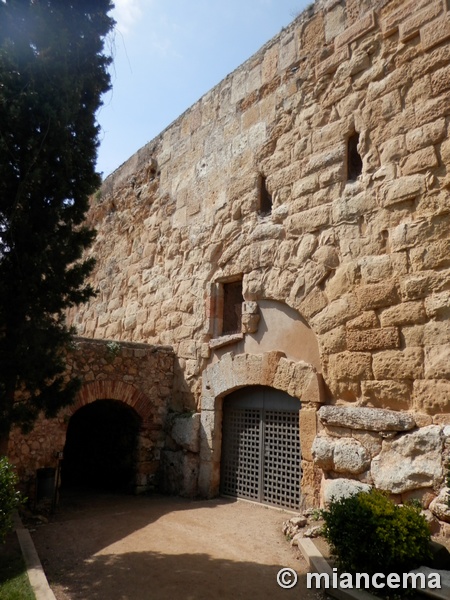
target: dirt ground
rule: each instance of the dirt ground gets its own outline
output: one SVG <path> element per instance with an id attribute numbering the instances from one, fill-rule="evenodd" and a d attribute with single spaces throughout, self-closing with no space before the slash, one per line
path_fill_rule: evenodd
<path id="1" fill-rule="evenodd" d="M 192 501 L 175 497 L 155 496 L 84 495 L 79 493 L 63 497 L 56 513 L 47 524 L 37 527 L 32 536 L 52 588 L 58 600 L 176 600 L 257 599 L 268 600 L 299 598 L 306 600 L 319 600 L 322 596 L 319 591 L 306 589 L 306 563 L 297 550 L 292 549 L 281 532 L 281 526 L 292 514 L 246 502 L 222 498 L 208 501 Z M 298 572 L 298 584 L 292 589 L 281 589 L 275 580 L 281 567 L 288 567 Z"/>

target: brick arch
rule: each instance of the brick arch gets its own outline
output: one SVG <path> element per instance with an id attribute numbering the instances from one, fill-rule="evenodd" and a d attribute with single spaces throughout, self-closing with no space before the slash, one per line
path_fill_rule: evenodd
<path id="1" fill-rule="evenodd" d="M 107 399 L 120 401 L 134 409 L 143 421 L 148 420 L 151 415 L 152 408 L 148 398 L 133 385 L 121 381 L 109 380 L 102 380 L 98 381 L 85 383 L 77 395 L 74 404 L 70 406 L 68 410 L 70 417 L 80 408 L 97 400 Z"/>
<path id="2" fill-rule="evenodd" d="M 134 489 L 135 493 L 146 491 L 153 485 L 153 478 L 159 467 L 159 457 L 154 456 L 154 414 L 155 408 L 146 395 L 130 383 L 116 380 L 101 380 L 83 384 L 82 388 L 77 395 L 74 404 L 66 409 L 66 414 L 70 418 L 81 408 L 98 400 L 108 400 L 119 401 L 134 410 L 140 420 L 139 431 L 137 438 L 136 459 L 134 465 Z"/>
<path id="3" fill-rule="evenodd" d="M 273 351 L 260 354 L 251 354 L 247 353 L 236 355 L 232 352 L 226 354 L 217 362 L 208 366 L 203 373 L 203 383 L 201 405 L 201 456 L 199 480 L 199 488 L 202 494 L 208 497 L 212 497 L 218 494 L 220 481 L 220 467 L 222 436 L 222 409 L 224 397 L 235 390 L 249 386 L 260 385 L 275 388 L 299 399 L 303 405 L 300 414 L 300 432 L 302 455 L 306 460 L 312 460 L 311 449 L 316 432 L 316 413 L 323 399 L 322 382 L 321 377 L 313 366 L 303 361 L 294 361 L 287 358 L 283 352 Z"/>

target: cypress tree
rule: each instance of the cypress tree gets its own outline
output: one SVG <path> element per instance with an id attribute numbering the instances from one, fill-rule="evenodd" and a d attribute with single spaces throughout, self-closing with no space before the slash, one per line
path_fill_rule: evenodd
<path id="1" fill-rule="evenodd" d="M 0 439 L 4 448 L 11 426 L 17 424 L 28 430 L 41 410 L 48 416 L 54 416 L 61 407 L 73 401 L 80 382 L 65 378 L 65 354 L 74 332 L 66 325 L 65 310 L 94 296 L 94 289 L 85 281 L 93 267 L 93 259 L 83 259 L 83 253 L 93 241 L 95 232 L 84 224 L 89 197 L 101 183 L 95 168 L 99 129 L 96 118 L 102 95 L 111 87 L 108 66 L 111 60 L 105 52 L 105 41 L 114 24 L 108 13 L 113 6 L 109 0 L 0 0 Z"/>

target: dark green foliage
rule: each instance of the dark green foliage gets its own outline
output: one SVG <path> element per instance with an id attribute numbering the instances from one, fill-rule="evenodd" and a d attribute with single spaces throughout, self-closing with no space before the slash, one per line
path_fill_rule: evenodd
<path id="1" fill-rule="evenodd" d="M 16 491 L 16 486 L 18 481 L 17 476 L 13 467 L 9 462 L 6 457 L 0 457 L 0 542 L 4 541 L 6 533 L 12 529 L 12 513 L 21 503 L 21 497 L 20 493 Z"/>
<path id="2" fill-rule="evenodd" d="M 94 292 L 84 281 L 93 268 L 93 260 L 82 258 L 83 252 L 93 241 L 94 231 L 83 224 L 88 206 L 88 198 L 98 187 L 100 182 L 95 167 L 99 128 L 95 118 L 101 96 L 111 85 L 107 70 L 110 60 L 103 52 L 105 38 L 114 23 L 107 13 L 112 7 L 110 0 L 0 0 L 0 438 L 5 437 L 14 422 L 29 427 L 40 410 L 50 416 L 73 399 L 78 383 L 64 381 L 64 351 L 72 335 L 65 322 L 65 310 L 90 298 Z M 19 392 L 28 402 L 16 402 Z"/>
<path id="3" fill-rule="evenodd" d="M 398 506 L 391 501 L 386 494 L 377 490 L 366 493 L 361 493 L 332 502 L 328 510 L 322 512 L 325 523 L 324 533 L 333 554 L 337 558 L 338 568 L 343 571 L 353 573 L 367 573 L 371 575 L 375 573 L 403 573 L 419 566 L 429 557 L 430 530 L 418 507 L 413 505 Z"/>

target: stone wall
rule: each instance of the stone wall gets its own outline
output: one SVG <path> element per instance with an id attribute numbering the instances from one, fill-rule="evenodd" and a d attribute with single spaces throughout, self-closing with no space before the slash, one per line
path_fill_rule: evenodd
<path id="1" fill-rule="evenodd" d="M 362 407 L 321 406 L 318 414 L 322 429 L 311 447 L 315 466 L 321 468 L 324 473 L 321 488 L 321 504 L 327 506 L 333 497 L 337 499 L 359 490 L 368 490 L 373 487 L 390 492 L 393 498 L 400 503 L 416 500 L 420 501 L 424 509 L 429 510 L 428 518 L 435 531 L 439 531 L 439 520 L 450 522 L 450 511 L 444 494 L 439 494 L 445 473 L 444 469 L 450 460 L 450 426 L 433 425 L 430 417 L 412 413 Z M 450 526 L 446 528 L 450 534 Z"/>
<path id="2" fill-rule="evenodd" d="M 55 419 L 45 419 L 41 415 L 30 434 L 24 435 L 16 428 L 11 432 L 8 453 L 11 460 L 16 465 L 20 479 L 27 485 L 28 498 L 33 499 L 33 488 L 37 469 L 57 466 L 57 453 L 64 450 L 68 425 L 71 417 L 78 409 L 97 400 L 119 400 L 135 412 L 139 419 L 139 432 L 137 444 L 134 491 L 142 491 L 154 488 L 159 475 L 160 454 L 165 442 L 165 424 L 172 391 L 174 357 L 171 349 L 130 343 L 115 343 L 77 338 L 68 356 L 68 375 L 80 377 L 82 386 L 73 404 L 61 410 Z"/>
<path id="3" fill-rule="evenodd" d="M 177 358 L 172 408 L 181 411 L 202 410 L 202 374 L 229 352 L 259 354 L 270 350 L 283 352 L 289 360 L 312 362 L 325 381 L 324 401 L 332 404 L 411 412 L 415 425 L 443 430 L 450 421 L 450 211 L 449 188 L 450 143 L 448 139 L 450 112 L 450 15 L 445 0 L 318 1 L 112 174 L 92 201 L 89 220 L 99 232 L 91 252 L 98 260 L 92 283 L 101 291 L 95 300 L 70 315 L 81 336 L 171 345 Z M 241 279 L 245 316 L 243 332 L 222 337 L 220 327 L 224 285 Z M 277 314 L 301 319 L 304 333 L 293 339 L 277 336 L 268 312 L 283 306 Z M 264 187 L 272 199 L 272 210 L 260 209 Z M 442 475 L 433 483 L 434 494 L 442 483 Z"/>

